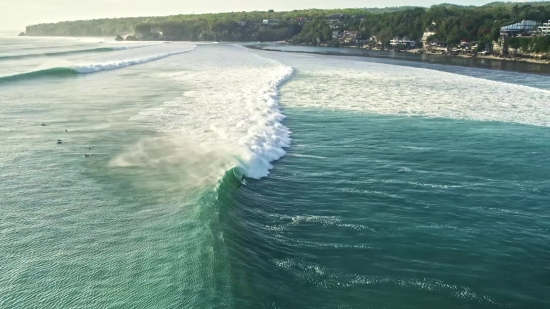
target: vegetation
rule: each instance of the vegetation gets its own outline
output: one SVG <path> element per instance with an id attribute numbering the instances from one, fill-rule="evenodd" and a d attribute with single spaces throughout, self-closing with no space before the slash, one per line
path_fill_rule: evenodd
<path id="1" fill-rule="evenodd" d="M 507 39 L 506 44 L 511 48 L 516 49 L 520 49 L 524 52 L 531 53 L 535 53 L 550 52 L 550 36 L 542 36 L 540 37 L 530 38 L 518 37 Z"/>
<path id="2" fill-rule="evenodd" d="M 333 40 L 333 31 L 358 31 L 360 39 L 367 39 L 373 35 L 384 44 L 388 44 L 390 39 L 395 36 L 407 36 L 419 42 L 426 28 L 436 33 L 429 40 L 445 41 L 449 44 L 456 44 L 464 39 L 486 43 L 498 40 L 502 26 L 518 22 L 524 19 L 542 22 L 550 20 L 550 2 L 513 3 L 495 2 L 483 6 L 463 6 L 448 4 L 435 5 L 429 8 L 413 7 L 400 7 L 380 9 L 298 10 L 287 12 L 241 12 L 194 15 L 178 15 L 163 17 L 126 18 L 63 22 L 55 24 L 41 24 L 27 27 L 27 35 L 74 36 L 115 36 L 121 34 L 135 34 L 139 40 L 205 40 L 228 41 L 266 41 L 291 40 L 293 43 L 339 45 L 338 40 Z M 510 47 L 519 45 L 525 50 L 549 51 L 546 38 L 527 41 L 520 39 L 510 40 Z M 261 23 L 266 19 L 280 20 L 269 25 Z M 344 14 L 334 18 L 333 23 L 328 22 L 328 17 L 334 14 Z"/>
<path id="3" fill-rule="evenodd" d="M 172 27 L 179 24 L 189 30 L 179 30 L 180 34 L 186 31 L 183 37 L 197 37 L 202 33 L 215 33 L 214 29 L 222 27 L 243 21 L 250 21 L 261 22 L 265 19 L 278 19 L 288 21 L 295 23 L 297 18 L 319 18 L 327 15 L 340 13 L 341 14 L 352 15 L 369 13 L 373 14 L 385 12 L 391 12 L 409 9 L 411 7 L 393 7 L 395 8 L 351 9 L 345 9 L 323 10 L 316 9 L 302 10 L 297 10 L 286 12 L 276 12 L 272 10 L 265 12 L 258 11 L 252 12 L 230 12 L 232 13 L 172 15 L 173 16 L 158 17 L 120 18 L 73 21 L 68 21 L 52 24 L 42 24 L 27 26 L 26 31 L 28 35 L 43 36 L 113 36 L 120 34 L 129 34 L 134 33 L 136 27 L 144 23 Z M 244 29 L 239 29 L 246 32 L 248 27 L 244 27 Z M 258 34 L 259 30 L 255 32 Z"/>
<path id="4" fill-rule="evenodd" d="M 433 6 L 427 9 L 421 8 L 411 8 L 406 10 L 376 14 L 368 14 L 361 18 L 350 16 L 342 19 L 340 29 L 359 31 L 361 38 L 366 39 L 373 35 L 386 46 L 392 37 L 397 36 L 401 37 L 406 36 L 419 42 L 426 28 L 435 33 L 429 40 L 445 41 L 449 44 L 457 44 L 462 40 L 480 41 L 484 43 L 498 40 L 501 27 L 523 20 L 547 21 L 550 17 L 550 3 L 546 2 L 523 4 L 513 4 L 497 2 L 480 7 L 462 6 L 445 4 Z M 318 37 L 322 43 L 327 41 L 328 33 L 332 33 L 329 25 L 321 19 L 316 19 L 307 24 L 299 35 L 292 40 L 298 43 L 316 43 Z"/>

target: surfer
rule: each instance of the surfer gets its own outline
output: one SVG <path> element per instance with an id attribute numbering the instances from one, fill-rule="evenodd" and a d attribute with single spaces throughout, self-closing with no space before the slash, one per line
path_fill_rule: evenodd
<path id="1" fill-rule="evenodd" d="M 66 130 L 65 128 L 66 134 L 68 132 L 67 128 Z"/>
<path id="2" fill-rule="evenodd" d="M 241 181 L 242 182 L 244 182 L 245 176 L 246 175 L 243 175 Z"/>
<path id="3" fill-rule="evenodd" d="M 57 144 L 62 144 L 62 140 L 58 139 Z"/>
<path id="4" fill-rule="evenodd" d="M 46 126 L 45 123 L 42 123 L 41 126 Z"/>

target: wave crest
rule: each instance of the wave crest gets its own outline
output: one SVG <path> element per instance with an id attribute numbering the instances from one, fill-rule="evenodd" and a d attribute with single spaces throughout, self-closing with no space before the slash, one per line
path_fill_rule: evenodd
<path id="1" fill-rule="evenodd" d="M 34 78 L 45 77 L 55 77 L 82 74 L 86 74 L 122 68 L 134 65 L 141 64 L 169 57 L 175 55 L 189 52 L 195 49 L 194 45 L 191 49 L 161 54 L 140 58 L 94 64 L 83 65 L 67 67 L 61 67 L 51 68 L 29 72 L 8 76 L 0 77 L 0 84 L 4 82 L 9 82 Z"/>
<path id="2" fill-rule="evenodd" d="M 14 55 L 0 56 L 0 61 L 7 60 L 30 58 L 49 56 L 58 56 L 78 54 L 89 53 L 97 53 L 117 51 L 134 49 L 148 47 L 157 45 L 165 43 L 161 43 L 157 44 L 142 45 L 128 46 L 101 47 L 88 49 L 84 49 L 65 51 L 52 52 L 42 53 L 35 53 L 18 55 Z"/>

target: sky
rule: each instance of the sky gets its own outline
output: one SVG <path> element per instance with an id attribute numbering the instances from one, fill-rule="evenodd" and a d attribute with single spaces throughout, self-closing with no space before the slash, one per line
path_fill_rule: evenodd
<path id="1" fill-rule="evenodd" d="M 441 3 L 452 3 L 464 5 L 482 5 L 495 0 L 366 0 L 340 0 L 336 1 L 306 0 L 242 0 L 238 1 L 216 0 L 0 0 L 0 30 L 16 30 L 23 31 L 26 25 L 41 23 L 73 20 L 120 17 L 145 16 L 158 16 L 197 13 L 207 13 L 241 11 L 268 10 L 285 11 L 296 9 L 319 8 L 385 7 L 411 5 L 418 6 L 428 6 Z"/>

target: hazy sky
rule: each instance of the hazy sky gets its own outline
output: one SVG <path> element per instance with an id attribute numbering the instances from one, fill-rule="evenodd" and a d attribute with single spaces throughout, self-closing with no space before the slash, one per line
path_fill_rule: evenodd
<path id="1" fill-rule="evenodd" d="M 319 0 L 251 0 L 230 1 L 222 0 L 0 0 L 0 29 L 24 30 L 24 26 L 37 23 L 109 17 L 147 16 L 171 15 L 175 14 L 217 12 L 263 10 L 273 9 L 277 11 L 310 8 L 337 8 L 360 7 L 381 7 L 411 5 L 426 6 L 441 3 L 453 3 L 467 5 L 481 5 L 495 0 L 377 0 L 339 0 L 335 1 Z"/>

